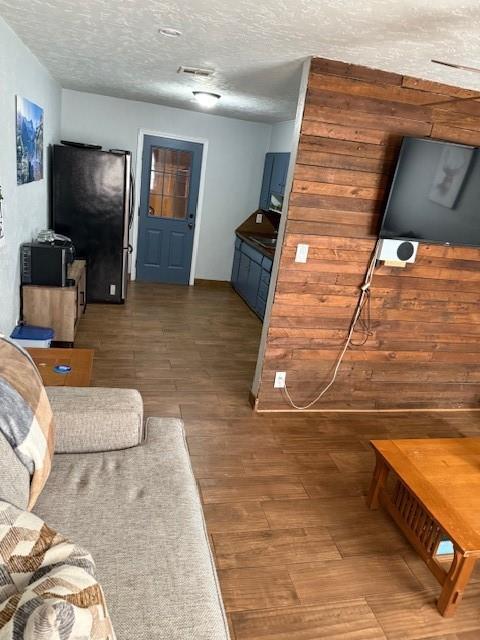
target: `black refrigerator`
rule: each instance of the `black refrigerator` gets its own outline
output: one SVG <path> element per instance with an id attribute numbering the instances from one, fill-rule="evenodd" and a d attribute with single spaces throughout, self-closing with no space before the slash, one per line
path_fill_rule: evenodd
<path id="1" fill-rule="evenodd" d="M 131 153 L 123 151 L 104 151 L 100 149 L 64 144 L 53 146 L 52 171 L 52 226 L 55 231 L 72 239 L 77 258 L 87 259 L 87 301 L 121 303 L 126 299 L 128 273 L 129 231 L 133 216 L 133 183 L 131 171 Z"/>

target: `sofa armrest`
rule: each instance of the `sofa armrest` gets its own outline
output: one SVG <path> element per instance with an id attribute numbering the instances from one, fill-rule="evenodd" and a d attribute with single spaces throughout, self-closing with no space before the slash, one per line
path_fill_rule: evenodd
<path id="1" fill-rule="evenodd" d="M 111 389 L 95 387 L 46 387 L 55 420 L 55 453 L 83 453 L 124 449 L 139 445 L 144 438 L 143 417 L 143 402 L 139 392 L 131 389 Z"/>

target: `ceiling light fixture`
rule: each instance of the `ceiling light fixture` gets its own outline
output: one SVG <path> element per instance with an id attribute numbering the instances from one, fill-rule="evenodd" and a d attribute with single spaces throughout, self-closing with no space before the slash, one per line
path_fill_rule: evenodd
<path id="1" fill-rule="evenodd" d="M 182 35 L 182 32 L 177 29 L 166 27 L 158 29 L 160 30 L 157 31 L 162 35 L 173 38 L 178 37 Z"/>
<path id="2" fill-rule="evenodd" d="M 206 108 L 212 108 L 217 102 L 221 97 L 219 94 L 209 92 L 199 91 L 193 91 L 193 94 L 197 102 L 202 106 Z"/>

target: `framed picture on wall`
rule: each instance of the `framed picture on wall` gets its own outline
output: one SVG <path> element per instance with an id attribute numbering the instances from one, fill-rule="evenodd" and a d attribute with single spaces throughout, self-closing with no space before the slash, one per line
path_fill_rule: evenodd
<path id="1" fill-rule="evenodd" d="M 20 185 L 34 181 L 43 179 L 44 164 L 43 143 L 44 117 L 44 110 L 34 103 L 17 95 L 16 100 L 16 137 L 17 159 L 17 184 Z"/>

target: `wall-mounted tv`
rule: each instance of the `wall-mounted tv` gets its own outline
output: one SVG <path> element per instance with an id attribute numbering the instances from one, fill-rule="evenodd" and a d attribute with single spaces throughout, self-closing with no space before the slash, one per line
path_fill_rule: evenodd
<path id="1" fill-rule="evenodd" d="M 474 147 L 435 140 L 405 137 L 402 144 L 384 215 L 380 232 L 380 238 L 419 240 L 428 243 L 480 246 L 480 150 Z"/>

